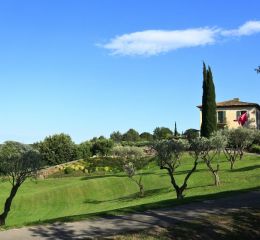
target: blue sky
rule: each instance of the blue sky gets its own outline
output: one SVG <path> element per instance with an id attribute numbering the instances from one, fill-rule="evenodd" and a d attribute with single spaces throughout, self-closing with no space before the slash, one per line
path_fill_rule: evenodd
<path id="1" fill-rule="evenodd" d="M 195 105 L 201 104 L 202 86 L 202 62 L 205 61 L 212 68 L 216 90 L 217 101 L 238 97 L 244 101 L 260 103 L 260 77 L 254 70 L 260 63 L 260 24 L 260 1 L 227 1 L 185 0 L 181 1 L 167 0 L 91 0 L 85 1 L 73 0 L 32 0 L 14 1 L 1 1 L 0 12 L 0 88 L 1 114 L 0 141 L 13 140 L 29 143 L 41 140 L 46 136 L 63 132 L 69 134 L 76 143 L 101 135 L 109 136 L 111 132 L 117 130 L 124 132 L 130 128 L 135 128 L 140 132 L 147 131 L 152 132 L 155 127 L 162 126 L 173 128 L 176 120 L 179 132 L 189 128 L 199 128 L 199 112 Z"/>

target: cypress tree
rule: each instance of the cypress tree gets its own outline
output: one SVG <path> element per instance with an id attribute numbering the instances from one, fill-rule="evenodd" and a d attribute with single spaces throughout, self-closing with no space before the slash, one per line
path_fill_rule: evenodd
<path id="1" fill-rule="evenodd" d="M 202 119 L 201 132 L 201 136 L 208 137 L 215 131 L 217 130 L 216 106 L 215 95 L 215 88 L 213 80 L 212 72 L 210 67 L 209 66 L 207 70 L 205 63 L 203 61 L 203 86 L 202 107 Z"/>
<path id="2" fill-rule="evenodd" d="M 177 130 L 177 125 L 175 121 L 174 135 L 176 138 L 179 134 Z"/>

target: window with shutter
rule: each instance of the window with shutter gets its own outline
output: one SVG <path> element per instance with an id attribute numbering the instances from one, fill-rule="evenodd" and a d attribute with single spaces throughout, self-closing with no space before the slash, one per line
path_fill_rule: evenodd
<path id="1" fill-rule="evenodd" d="M 221 124 L 226 123 L 226 112 L 224 111 L 218 111 L 217 114 L 217 118 L 218 116 L 217 121 L 217 122 Z"/>

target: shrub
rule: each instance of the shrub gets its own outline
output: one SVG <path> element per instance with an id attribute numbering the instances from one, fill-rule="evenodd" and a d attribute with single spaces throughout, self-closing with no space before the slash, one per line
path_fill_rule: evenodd
<path id="1" fill-rule="evenodd" d="M 75 171 L 74 170 L 72 167 L 71 167 L 69 166 L 65 168 L 64 171 L 65 174 L 70 174 Z"/>
<path id="2" fill-rule="evenodd" d="M 260 145 L 254 144 L 253 144 L 250 149 L 250 152 L 256 153 L 260 154 Z"/>
<path id="3" fill-rule="evenodd" d="M 86 159 L 86 168 L 89 173 L 100 172 L 115 172 L 122 171 L 122 161 L 120 158 L 106 157 L 97 157 L 93 158 Z"/>
<path id="4" fill-rule="evenodd" d="M 91 141 L 93 142 L 93 144 L 91 148 L 92 155 L 103 156 L 107 156 L 108 154 L 111 150 L 114 144 L 114 142 L 112 140 L 103 138 L 100 138 L 96 140 Z"/>
<path id="5" fill-rule="evenodd" d="M 184 136 L 188 139 L 187 140 L 190 142 L 198 137 L 199 137 L 199 130 L 195 129 L 188 129 L 184 132 Z"/>
<path id="6" fill-rule="evenodd" d="M 137 159 L 143 158 L 145 155 L 144 151 L 141 148 L 132 146 L 117 146 L 112 149 L 112 155 L 120 158 Z"/>
<path id="7" fill-rule="evenodd" d="M 254 133 L 254 144 L 260 145 L 260 130 L 255 130 Z"/>

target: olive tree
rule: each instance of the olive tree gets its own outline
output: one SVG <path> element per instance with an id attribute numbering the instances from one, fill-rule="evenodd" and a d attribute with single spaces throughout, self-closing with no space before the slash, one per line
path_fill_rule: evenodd
<path id="1" fill-rule="evenodd" d="M 140 197 L 144 197 L 144 186 L 142 182 L 142 174 L 139 175 L 139 178 L 134 177 L 138 174 L 137 173 L 136 168 L 133 162 L 126 162 L 128 163 L 124 164 L 124 170 L 129 179 L 130 179 L 135 183 L 138 185 L 139 189 L 139 195 Z"/>
<path id="2" fill-rule="evenodd" d="M 220 162 L 220 155 L 222 151 L 223 153 L 227 145 L 227 138 L 223 133 L 223 131 L 216 131 L 218 132 L 214 132 L 210 138 L 210 143 L 212 147 L 214 156 L 214 158 L 218 158 L 216 160 L 216 168 L 214 169 L 212 165 L 212 161 L 206 162 L 207 165 L 209 169 L 212 173 L 214 177 L 215 181 L 215 185 L 218 186 L 220 185 L 220 179 L 218 173 L 220 169 L 219 160 Z"/>
<path id="3" fill-rule="evenodd" d="M 220 152 L 224 150 L 227 143 L 227 140 L 225 136 L 219 131 L 212 134 L 212 135 L 209 139 L 204 137 L 198 138 L 197 141 L 199 141 L 200 147 L 200 156 L 210 172 L 212 173 L 214 180 L 215 185 L 218 186 L 220 185 L 220 181 L 219 174 L 220 167 L 219 163 L 220 157 Z M 216 164 L 215 168 L 214 166 L 215 162 Z"/>
<path id="4" fill-rule="evenodd" d="M 254 139 L 254 134 L 253 130 L 245 128 L 236 128 L 238 129 L 233 129 L 223 132 L 227 137 L 228 142 L 226 147 L 224 151 L 224 153 L 227 159 L 230 163 L 231 169 L 232 170 L 236 161 L 239 158 L 241 161 L 244 154 L 244 150 L 253 143 Z"/>
<path id="5" fill-rule="evenodd" d="M 190 169 L 185 177 L 183 182 L 181 186 L 177 184 L 175 177 L 176 173 L 176 169 L 180 166 L 181 162 L 181 156 L 183 155 L 184 151 L 189 149 L 189 145 L 187 141 L 185 140 L 168 140 L 164 141 L 160 141 L 155 143 L 153 147 L 156 151 L 157 161 L 159 168 L 167 170 L 169 176 L 171 181 L 171 183 L 176 193 L 177 197 L 177 199 L 183 199 L 184 197 L 183 193 L 184 191 L 187 187 L 187 183 L 189 179 L 192 174 L 196 169 L 198 162 L 198 155 L 196 152 L 194 156 L 195 156 L 193 164 L 192 169 Z"/>
<path id="6" fill-rule="evenodd" d="M 0 172 L 1 176 L 8 180 L 11 184 L 11 190 L 9 195 L 5 202 L 4 209 L 0 216 L 0 225 L 5 225 L 5 221 L 8 214 L 10 210 L 12 202 L 19 188 L 25 180 L 29 177 L 35 176 L 37 172 L 42 165 L 41 156 L 39 152 L 31 147 L 31 146 L 16 142 L 9 141 L 0 146 Z"/>
<path id="7" fill-rule="evenodd" d="M 120 146 L 116 146 L 112 151 L 113 156 L 120 158 L 121 161 L 118 162 L 123 165 L 123 169 L 128 178 L 136 184 L 138 185 L 139 189 L 139 197 L 143 197 L 145 193 L 144 190 L 144 186 L 142 182 L 142 180 L 143 176 L 142 171 L 137 171 L 140 170 L 148 164 L 150 159 L 145 157 L 144 151 L 140 148 L 139 147 L 135 147 L 125 146 L 126 147 Z"/>

